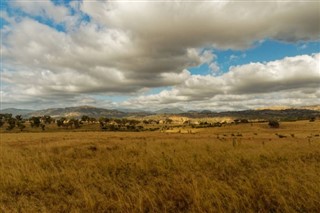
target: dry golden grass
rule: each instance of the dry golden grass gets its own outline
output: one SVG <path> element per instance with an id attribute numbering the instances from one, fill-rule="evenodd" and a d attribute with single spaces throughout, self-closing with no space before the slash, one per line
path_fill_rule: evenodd
<path id="1" fill-rule="evenodd" d="M 199 130 L 197 134 L 172 134 L 157 132 L 141 132 L 137 133 L 85 132 L 2 133 L 0 147 L 0 209 L 4 212 L 320 212 L 320 122 L 294 122 L 292 123 L 281 123 L 281 129 L 269 129 L 266 124 L 249 124 Z M 280 139 L 278 135 L 287 136 Z"/>

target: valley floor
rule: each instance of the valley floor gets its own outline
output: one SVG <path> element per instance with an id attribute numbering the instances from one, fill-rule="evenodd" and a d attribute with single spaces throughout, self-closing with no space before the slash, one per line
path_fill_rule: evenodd
<path id="1" fill-rule="evenodd" d="M 295 122 L 281 123 L 280 129 L 270 129 L 266 123 L 256 124 L 242 124 L 222 127 L 198 129 L 190 135 L 190 131 L 156 132 L 52 132 L 26 133 L 0 133 L 0 211 L 5 212 L 320 212 L 320 122 L 299 121 Z"/>

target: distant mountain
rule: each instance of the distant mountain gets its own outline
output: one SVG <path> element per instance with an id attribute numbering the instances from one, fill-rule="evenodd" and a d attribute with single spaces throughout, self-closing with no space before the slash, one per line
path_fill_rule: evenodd
<path id="1" fill-rule="evenodd" d="M 120 109 L 116 109 L 116 110 L 127 113 L 149 113 L 149 112 L 144 110 L 138 109 L 134 109 L 122 108 L 118 108 Z"/>
<path id="2" fill-rule="evenodd" d="M 12 114 L 13 116 L 20 115 L 24 116 L 32 112 L 33 112 L 33 110 L 25 109 L 24 109 L 8 108 L 6 109 L 0 110 L 0 113 L 3 114 Z"/>
<path id="3" fill-rule="evenodd" d="M 97 107 L 87 106 L 80 106 L 78 107 L 56 108 L 54 108 L 42 110 L 35 111 L 28 114 L 29 117 L 36 116 L 50 115 L 52 117 L 70 117 L 79 118 L 84 115 L 95 118 L 104 117 L 120 118 L 138 115 L 147 115 L 147 113 L 138 112 L 134 112 L 128 113 L 113 109 L 95 108 Z"/>
<path id="4" fill-rule="evenodd" d="M 50 115 L 50 116 L 55 118 L 62 117 L 68 117 L 79 118 L 84 115 L 95 118 L 105 117 L 112 118 L 120 118 L 134 116 L 146 116 L 150 114 L 146 112 L 124 112 L 114 109 L 110 109 L 98 108 L 90 106 L 80 106 L 78 107 L 54 108 L 53 108 L 35 111 L 32 112 L 27 114 L 28 117 L 37 116 Z"/>
<path id="5" fill-rule="evenodd" d="M 179 108 L 176 107 L 172 108 L 165 108 L 158 110 L 153 113 L 157 114 L 179 114 L 184 113 L 186 112 L 182 110 Z"/>
<path id="6" fill-rule="evenodd" d="M 8 109 L 3 109 L 0 113 L 7 113 L 15 115 L 21 115 L 24 117 L 40 116 L 49 115 L 54 118 L 61 117 L 68 117 L 79 118 L 84 115 L 95 118 L 104 117 L 114 118 L 135 117 L 143 117 L 153 115 L 169 114 L 183 117 L 194 118 L 199 118 L 228 117 L 236 119 L 250 119 L 248 120 L 260 119 L 271 120 L 269 119 L 286 120 L 294 120 L 309 119 L 312 117 L 320 117 L 320 108 L 317 104 L 316 106 L 310 106 L 295 108 L 282 108 L 278 107 L 274 109 L 268 109 L 250 110 L 238 111 L 216 112 L 208 110 L 191 110 L 186 112 L 179 108 L 164 108 L 154 112 L 148 112 L 136 110 L 116 109 L 110 109 L 98 108 L 90 106 L 85 106 L 61 108 L 53 108 L 34 111 L 26 109 L 16 109 L 12 108 Z"/>

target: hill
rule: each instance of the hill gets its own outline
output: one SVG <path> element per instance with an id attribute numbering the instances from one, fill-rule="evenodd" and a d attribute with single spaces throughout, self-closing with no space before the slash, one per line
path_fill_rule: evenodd
<path id="1" fill-rule="evenodd" d="M 286 121 L 301 120 L 309 119 L 312 117 L 319 117 L 320 115 L 320 111 L 304 109 L 294 109 L 274 110 L 267 109 L 263 110 L 252 110 L 238 111 L 218 112 L 220 113 L 214 112 L 208 111 L 208 110 L 200 112 L 190 112 L 179 114 L 186 117 L 194 118 L 215 117 L 230 117 L 242 119 L 261 119 L 268 120 L 273 119 Z"/>
<path id="2" fill-rule="evenodd" d="M 320 105 L 313 105 L 309 106 L 301 106 L 297 107 L 281 106 L 274 106 L 266 107 L 258 108 L 255 110 L 280 110 L 295 109 L 305 109 L 309 110 L 320 111 Z"/>
<path id="3" fill-rule="evenodd" d="M 28 114 L 33 112 L 33 110 L 25 109 L 9 108 L 1 110 L 0 109 L 0 113 L 3 114 L 12 114 L 13 116 L 20 115 L 24 116 Z"/>
<path id="4" fill-rule="evenodd" d="M 84 115 L 95 118 L 104 117 L 114 118 L 135 117 L 145 118 L 146 116 L 173 115 L 178 117 L 195 118 L 216 118 L 227 117 L 235 119 L 247 119 L 251 120 L 258 119 L 262 119 L 266 120 L 275 119 L 284 121 L 309 119 L 312 117 L 320 117 L 320 106 L 310 106 L 295 108 L 279 108 L 252 110 L 237 111 L 215 112 L 208 110 L 204 110 L 200 111 L 194 110 L 186 112 L 179 108 L 164 108 L 154 112 L 139 111 L 131 110 L 111 109 L 99 108 L 91 106 L 77 106 L 79 107 L 52 108 L 34 111 L 26 109 L 17 109 L 13 108 L 5 109 L 1 111 L 2 114 L 7 113 L 15 115 L 23 115 L 23 117 L 41 116 L 48 115 L 55 118 L 60 117 L 68 117 L 79 118 Z"/>
<path id="5" fill-rule="evenodd" d="M 180 114 L 186 112 L 181 109 L 176 107 L 172 107 L 174 108 L 165 108 L 158 110 L 153 113 L 158 114 Z"/>
<path id="6" fill-rule="evenodd" d="M 113 109 L 95 108 L 97 107 L 87 106 L 80 106 L 78 107 L 56 108 L 52 108 L 48 109 L 35 111 L 28 114 L 28 117 L 37 116 L 49 115 L 52 117 L 71 117 L 78 118 L 84 115 L 91 117 L 97 118 L 102 117 L 106 117 L 121 118 L 125 117 L 142 115 L 142 116 L 147 114 L 144 112 L 132 112 L 128 113 Z"/>

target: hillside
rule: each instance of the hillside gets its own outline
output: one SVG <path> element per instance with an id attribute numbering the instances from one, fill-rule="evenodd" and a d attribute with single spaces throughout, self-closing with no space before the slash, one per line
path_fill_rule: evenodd
<path id="1" fill-rule="evenodd" d="M 91 117 L 97 118 L 102 117 L 108 117 L 119 118 L 137 115 L 143 115 L 147 114 L 143 112 L 138 112 L 128 113 L 113 109 L 95 108 L 97 107 L 87 106 L 80 106 L 78 107 L 57 108 L 54 108 L 35 111 L 33 112 L 28 114 L 29 117 L 36 116 L 50 115 L 52 117 L 73 117 L 78 118 L 84 115 Z"/>
<path id="2" fill-rule="evenodd" d="M 110 109 L 98 108 L 90 106 L 81 106 L 77 107 L 57 108 L 52 108 L 34 111 L 30 110 L 10 108 L 11 109 L 5 109 L 1 111 L 2 114 L 7 113 L 15 115 L 22 115 L 26 117 L 49 115 L 54 118 L 61 117 L 70 117 L 79 118 L 84 115 L 95 118 L 104 117 L 116 118 L 133 117 L 145 118 L 157 116 L 161 117 L 170 115 L 171 116 L 191 118 L 219 118 L 226 117 L 236 119 L 263 119 L 267 120 L 271 119 L 284 120 L 296 120 L 309 119 L 312 117 L 320 117 L 320 106 L 308 106 L 296 108 L 279 108 L 252 110 L 237 111 L 217 112 L 208 110 L 198 111 L 194 110 L 186 112 L 178 108 L 166 108 L 153 112 L 147 112 L 143 111 Z"/>
<path id="3" fill-rule="evenodd" d="M 320 116 L 320 111 L 311 110 L 305 109 L 295 109 L 275 110 L 271 110 L 268 109 L 264 110 L 256 110 L 234 111 L 222 112 L 216 113 L 218 112 L 212 112 L 207 110 L 202 112 L 190 112 L 179 114 L 186 117 L 194 118 L 215 117 L 228 117 L 248 119 L 263 119 L 267 120 L 271 119 L 282 120 L 298 120 L 309 119 L 312 117 L 316 117 Z"/>
<path id="4" fill-rule="evenodd" d="M 0 113 L 3 114 L 12 114 L 13 116 L 20 115 L 24 116 L 28 114 L 33 112 L 33 110 L 25 109 L 24 109 L 8 108 L 6 109 L 0 110 Z"/>
<path id="5" fill-rule="evenodd" d="M 179 108 L 175 107 L 173 108 L 165 108 L 158 110 L 153 113 L 157 114 L 180 114 L 186 112 L 182 110 Z"/>
<path id="6" fill-rule="evenodd" d="M 303 106 L 297 107 L 281 106 L 274 106 L 266 107 L 258 108 L 255 110 L 280 110 L 297 109 L 301 109 L 299 110 L 304 109 L 309 110 L 320 111 L 320 105 L 313 105 L 309 106 Z"/>

